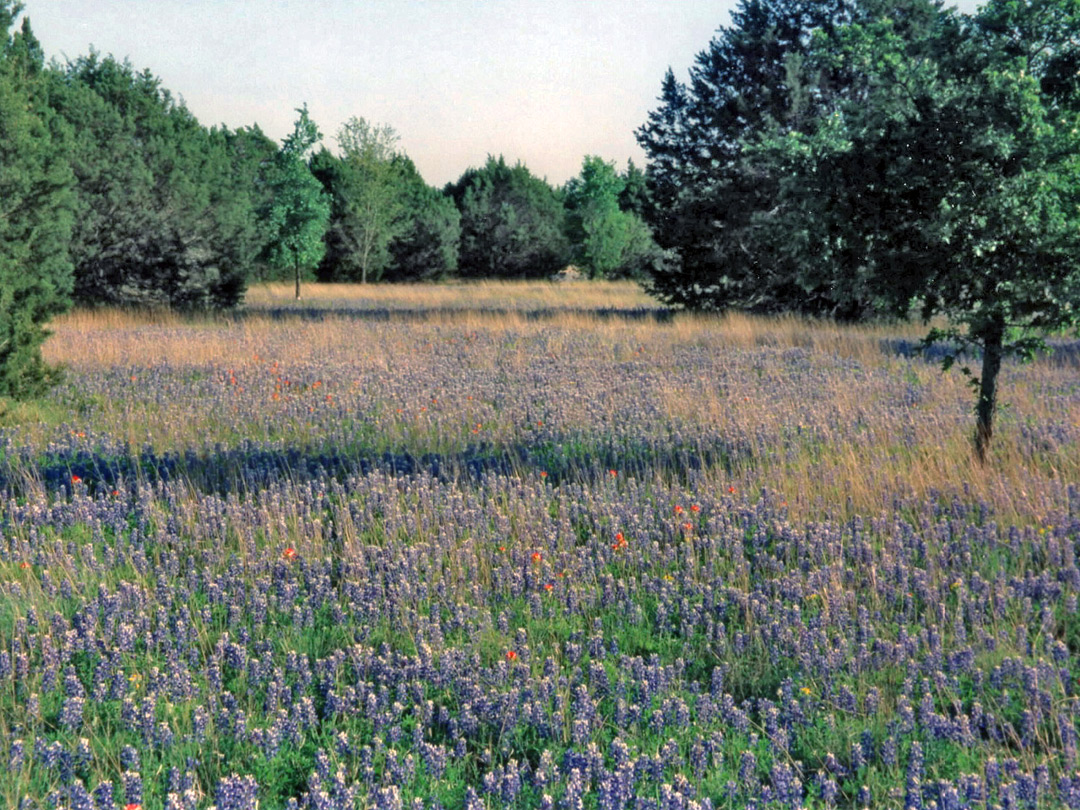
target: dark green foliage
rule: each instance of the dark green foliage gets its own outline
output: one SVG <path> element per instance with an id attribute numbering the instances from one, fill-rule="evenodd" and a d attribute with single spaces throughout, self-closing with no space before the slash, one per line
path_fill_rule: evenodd
<path id="1" fill-rule="evenodd" d="M 665 210 L 657 216 L 669 238 L 682 238 L 681 267 L 655 278 L 656 289 L 670 301 L 703 308 L 785 309 L 850 317 L 883 314 L 904 317 L 915 307 L 924 320 L 943 315 L 949 326 L 931 331 L 925 342 L 951 341 L 946 367 L 965 351 L 983 358 L 978 376 L 966 369 L 977 392 L 975 450 L 983 461 L 991 438 L 1001 360 L 1012 354 L 1028 356 L 1041 345 L 1042 335 L 1076 325 L 1080 292 L 1080 84 L 1074 78 L 1079 59 L 1080 3 L 990 1 L 975 17 L 965 17 L 926 0 L 899 3 L 861 2 L 846 22 L 837 17 L 805 35 L 785 59 L 788 88 L 806 88 L 813 104 L 778 107 L 753 130 L 738 120 L 710 134 L 700 126 L 704 85 L 681 89 L 669 75 L 664 105 L 640 134 L 658 161 L 650 169 Z M 713 139 L 719 167 L 711 178 L 698 156 L 709 150 L 680 136 L 685 131 Z M 673 177 L 686 184 L 674 190 L 664 183 Z M 714 61 L 702 56 L 697 77 Z M 737 35 L 727 31 L 720 41 L 730 43 Z M 691 121 L 685 130 L 671 122 Z"/>
<path id="2" fill-rule="evenodd" d="M 457 271 L 461 230 L 460 215 L 452 199 L 426 184 L 410 159 L 400 154 L 396 160 L 404 212 L 400 230 L 389 246 L 391 260 L 385 276 L 387 281 L 428 281 L 440 279 Z"/>
<path id="3" fill-rule="evenodd" d="M 270 239 L 267 253 L 270 264 L 275 267 L 292 270 L 294 274 L 296 299 L 301 298 L 301 278 L 303 273 L 318 265 L 325 252 L 324 238 L 330 213 L 330 203 L 319 181 L 312 173 L 306 157 L 321 137 L 317 127 L 309 117 L 306 105 L 296 111 L 300 114 L 293 131 L 284 141 L 269 172 L 269 202 L 264 212 L 268 225 Z"/>
<path id="4" fill-rule="evenodd" d="M 1073 64 L 1080 49 L 1074 34 L 1080 27 L 1080 4 L 990 2 L 972 19 L 943 14 L 919 43 L 887 17 L 816 39 L 812 61 L 851 66 L 864 75 L 869 94 L 838 105 L 832 118 L 809 136 L 778 134 L 762 141 L 762 165 L 789 177 L 777 202 L 778 217 L 765 228 L 778 241 L 797 232 L 800 251 L 789 256 L 803 271 L 870 294 L 881 308 L 903 315 L 914 302 L 924 319 L 945 315 L 950 327 L 931 331 L 927 344 L 947 338 L 959 351 L 948 355 L 947 366 L 965 350 L 983 357 L 979 375 L 968 373 L 977 392 L 975 450 L 984 461 L 992 430 L 1001 361 L 1010 354 L 1028 355 L 1041 344 L 1042 335 L 1076 325 L 1080 288 L 1080 92 L 1059 80 L 1060 64 Z"/>
<path id="5" fill-rule="evenodd" d="M 56 374 L 43 361 L 39 349 L 46 336 L 43 323 L 70 304 L 71 268 L 68 252 L 71 224 L 71 171 L 62 153 L 67 131 L 47 107 L 47 89 L 42 82 L 42 53 L 25 18 L 20 33 L 8 33 L 22 7 L 7 0 L 0 0 L 0 396 L 23 398 L 40 394 Z"/>
<path id="6" fill-rule="evenodd" d="M 501 156 L 490 157 L 483 168 L 467 170 L 457 182 L 447 186 L 446 193 L 453 198 L 461 214 L 461 244 L 458 273 L 467 277 L 495 277 L 518 278 L 547 276 L 566 264 L 572 254 L 564 232 L 564 212 L 555 192 L 545 180 L 534 177 L 522 163 L 510 167 Z"/>
<path id="7" fill-rule="evenodd" d="M 325 251 L 316 270 L 316 275 L 320 282 L 347 282 L 360 277 L 360 266 L 350 220 L 347 198 L 350 181 L 345 163 L 326 148 L 322 148 L 310 159 L 310 171 L 320 183 L 331 204 L 327 227 L 324 237 Z"/>
<path id="8" fill-rule="evenodd" d="M 250 258 L 250 235 L 253 215 L 247 189 L 236 186 L 225 132 L 205 130 L 149 71 L 136 72 L 131 64 L 92 53 L 52 72 L 51 104 L 75 131 L 70 160 L 77 178 L 77 217 L 71 247 L 75 268 L 75 296 L 83 303 L 200 309 L 230 307 L 241 299 Z"/>
<path id="9" fill-rule="evenodd" d="M 780 178 L 759 172 L 741 158 L 744 142 L 767 130 L 792 131 L 811 126 L 816 113 L 846 86 L 841 73 L 819 75 L 811 88 L 806 85 L 798 68 L 809 46 L 812 30 L 829 30 L 852 15 L 851 4 L 845 0 L 744 0 L 732 15 L 733 25 L 723 30 L 697 58 L 688 84 L 681 84 L 670 70 L 663 81 L 659 107 L 637 134 L 649 158 L 647 173 L 653 204 L 646 212 L 659 245 L 678 252 L 678 261 L 669 263 L 653 277 L 652 290 L 672 304 L 704 309 L 736 308 L 762 312 L 794 310 L 815 314 L 845 314 L 861 309 L 861 302 L 839 301 L 829 288 L 804 283 L 769 244 L 758 243 L 753 215 L 772 210 Z"/>
<path id="10" fill-rule="evenodd" d="M 619 195 L 619 206 L 621 210 L 634 214 L 643 219 L 646 217 L 646 212 L 650 209 L 651 205 L 646 176 L 644 172 L 634 164 L 632 160 L 628 160 L 626 170 L 621 177 L 623 181 L 623 188 Z"/>
<path id="11" fill-rule="evenodd" d="M 230 131 L 222 129 L 221 134 L 225 141 L 231 171 L 230 182 L 242 201 L 241 210 L 245 214 L 239 222 L 232 245 L 238 263 L 247 269 L 249 278 L 266 278 L 269 268 L 266 261 L 267 246 L 270 240 L 269 223 L 258 214 L 269 206 L 272 191 L 269 184 L 269 174 L 278 150 L 277 144 L 263 133 L 258 125 Z"/>

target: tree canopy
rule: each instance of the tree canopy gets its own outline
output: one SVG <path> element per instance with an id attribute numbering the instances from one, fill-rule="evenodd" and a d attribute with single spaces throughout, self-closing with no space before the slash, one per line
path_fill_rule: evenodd
<path id="1" fill-rule="evenodd" d="M 337 136 L 340 157 L 323 148 L 312 160 L 312 170 L 332 199 L 332 213 L 326 238 L 327 250 L 317 273 L 323 281 L 410 281 L 438 279 L 456 270 L 461 219 L 452 201 L 424 182 L 411 159 L 397 148 L 398 136 L 390 125 L 376 125 L 354 116 L 342 127 Z"/>
<path id="2" fill-rule="evenodd" d="M 69 248 L 73 203 L 71 189 L 74 179 L 64 155 L 71 133 L 48 107 L 48 89 L 43 76 L 44 65 L 40 47 L 25 17 L 19 32 L 11 30 L 22 8 L 18 3 L 0 0 L 0 395 L 21 398 L 38 394 L 56 374 L 42 362 L 40 347 L 46 336 L 44 322 L 68 306 L 72 282 Z"/>
<path id="3" fill-rule="evenodd" d="M 553 189 L 545 180 L 536 177 L 521 163 L 511 166 L 501 157 L 489 157 L 483 168 L 467 170 L 457 182 L 447 186 L 445 191 L 455 202 L 461 215 L 461 240 L 459 272 L 463 277 L 546 277 L 566 264 L 571 256 L 570 245 L 564 233 L 564 210 Z"/>
<path id="4" fill-rule="evenodd" d="M 306 105 L 296 110 L 299 114 L 292 133 L 285 138 L 275 158 L 269 177 L 269 199 L 265 213 L 269 233 L 268 258 L 273 266 L 293 269 L 296 299 L 301 299 L 301 280 L 303 273 L 316 267 L 325 253 L 324 237 L 330 214 L 330 202 L 317 178 L 311 172 L 308 162 L 309 155 L 321 136 L 316 125 L 310 118 Z"/>
<path id="5" fill-rule="evenodd" d="M 656 290 L 673 302 L 700 308 L 783 309 L 853 318 L 873 315 L 947 317 L 949 327 L 930 331 L 926 341 L 948 340 L 950 360 L 968 348 L 983 358 L 978 376 L 968 370 L 977 389 L 976 455 L 984 459 L 992 429 L 998 371 L 1005 355 L 1031 353 L 1046 333 L 1075 325 L 1080 296 L 1080 96 L 1077 77 L 1080 3 L 1043 1 L 1023 3 L 992 0 L 970 18 L 927 0 L 890 3 L 857 3 L 793 37 L 783 60 L 788 98 L 748 129 L 752 114 L 725 117 L 733 101 L 720 73 L 703 73 L 730 44 L 756 38 L 755 30 L 725 32 L 701 58 L 691 90 L 666 79 L 664 102 L 639 135 L 655 160 L 648 168 L 661 209 L 654 216 L 668 238 L 681 237 L 680 264 L 655 279 Z M 742 19 L 751 20 L 763 4 L 746 2 Z M 705 128 L 709 103 L 723 126 Z M 708 140 L 715 140 L 711 158 L 704 157 Z M 682 130 L 670 122 L 679 120 L 692 122 Z M 705 92 L 724 86 L 728 95 Z"/>
<path id="6" fill-rule="evenodd" d="M 622 208 L 623 196 L 627 188 L 627 179 L 619 175 L 614 164 L 596 156 L 586 156 L 580 175 L 568 182 L 564 190 L 564 201 L 567 211 L 567 234 L 577 253 L 576 260 L 587 269 L 591 277 L 611 278 L 622 276 L 638 277 L 655 268 L 662 255 L 648 228 L 637 214 Z M 627 202 L 632 205 L 640 203 L 637 198 L 628 195 Z"/>
<path id="7" fill-rule="evenodd" d="M 203 128 L 150 71 L 137 72 L 130 63 L 91 53 L 51 72 L 50 104 L 75 132 L 68 156 L 76 177 L 77 211 L 70 252 L 75 263 L 75 295 L 80 302 L 169 307 L 180 309 L 231 307 L 241 299 L 248 269 L 245 265 L 245 238 L 249 235 L 252 213 L 247 189 L 233 184 L 226 133 Z"/>

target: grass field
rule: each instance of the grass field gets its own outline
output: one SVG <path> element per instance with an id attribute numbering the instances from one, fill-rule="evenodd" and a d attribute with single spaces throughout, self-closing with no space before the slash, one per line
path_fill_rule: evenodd
<path id="1" fill-rule="evenodd" d="M 1080 637 L 1080 383 L 1074 346 L 1004 371 L 997 435 L 986 467 L 972 462 L 973 397 L 963 378 L 910 355 L 919 327 L 840 327 L 797 320 L 672 316 L 627 283 L 346 287 L 308 285 L 298 303 L 287 286 L 254 287 L 237 317 L 190 319 L 158 314 L 77 311 L 55 321 L 46 356 L 67 367 L 65 382 L 41 403 L 5 406 L 0 418 L 0 762 L 0 803 L 7 807 L 148 808 L 579 808 L 651 810 L 763 807 L 1080 807 L 1076 752 Z"/>

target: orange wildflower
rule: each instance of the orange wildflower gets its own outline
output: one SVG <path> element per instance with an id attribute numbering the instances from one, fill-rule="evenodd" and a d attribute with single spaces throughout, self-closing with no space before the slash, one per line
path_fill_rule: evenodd
<path id="1" fill-rule="evenodd" d="M 506 659 L 509 661 L 513 661 L 517 659 L 517 653 L 513 650 L 509 650 L 506 654 Z"/>
<path id="2" fill-rule="evenodd" d="M 71 481 L 73 484 L 80 483 L 82 480 L 80 476 L 76 475 L 73 474 L 71 477 Z"/>
<path id="3" fill-rule="evenodd" d="M 538 564 L 542 561 L 542 556 L 540 552 L 533 552 L 531 556 L 532 562 Z"/>
<path id="4" fill-rule="evenodd" d="M 20 568 L 22 569 L 26 569 L 30 568 L 30 563 L 26 561 L 22 561 L 20 564 Z"/>
<path id="5" fill-rule="evenodd" d="M 691 511 L 695 513 L 700 512 L 701 507 L 699 505 L 695 504 L 690 507 Z"/>
<path id="6" fill-rule="evenodd" d="M 284 559 L 290 561 L 296 558 L 297 554 L 296 550 L 292 547 L 288 547 L 283 551 L 282 555 Z"/>

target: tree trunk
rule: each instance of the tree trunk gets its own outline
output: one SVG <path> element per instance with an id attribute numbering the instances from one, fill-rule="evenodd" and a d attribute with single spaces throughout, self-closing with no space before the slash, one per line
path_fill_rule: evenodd
<path id="1" fill-rule="evenodd" d="M 1003 344 L 1005 325 L 1001 317 L 995 317 L 990 323 L 983 335 L 983 360 L 979 383 L 979 394 L 976 410 L 977 420 L 975 438 L 975 452 L 980 465 L 986 462 L 986 453 L 993 434 L 993 420 L 996 407 L 996 384 L 1003 357 Z"/>
<path id="2" fill-rule="evenodd" d="M 295 284 L 295 300 L 299 301 L 301 298 L 301 285 L 299 259 L 298 254 L 294 253 Z"/>

